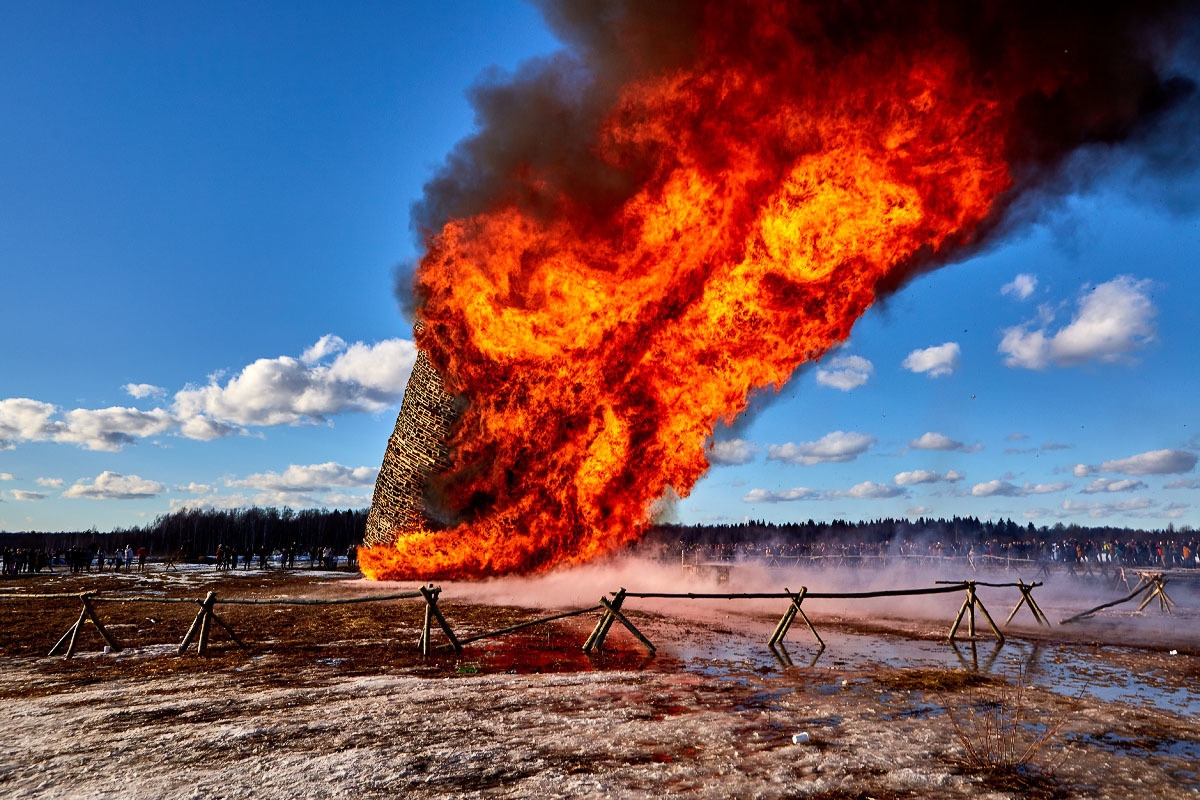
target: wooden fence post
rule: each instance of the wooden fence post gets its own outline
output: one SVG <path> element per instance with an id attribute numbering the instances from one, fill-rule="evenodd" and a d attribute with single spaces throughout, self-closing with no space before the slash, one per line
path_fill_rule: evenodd
<path id="1" fill-rule="evenodd" d="M 1171 614 L 1170 608 L 1174 603 L 1165 592 L 1165 585 L 1169 579 L 1165 579 L 1161 573 L 1156 573 L 1152 574 L 1147 574 L 1143 579 L 1150 590 L 1139 606 L 1138 611 L 1142 611 L 1155 597 L 1159 600 L 1160 610 Z"/>
<path id="2" fill-rule="evenodd" d="M 769 641 L 768 646 L 773 648 L 785 638 L 797 614 L 799 614 L 822 648 L 824 648 L 825 644 L 800 606 L 807 592 L 807 587 L 802 587 L 799 593 L 794 595 L 785 586 L 785 590 L 791 597 L 789 608 L 785 612 Z"/>
<path id="3" fill-rule="evenodd" d="M 91 603 L 92 593 L 84 593 L 79 596 L 83 607 L 77 620 L 59 640 L 49 652 L 48 656 L 54 655 L 64 643 L 68 642 L 65 656 L 68 660 L 73 657 L 76 647 L 80 630 L 89 619 L 114 653 L 124 649 L 105 628 L 99 619 Z"/>
<path id="4" fill-rule="evenodd" d="M 1050 623 L 1032 597 L 1032 589 L 1039 585 L 1038 583 L 1033 583 L 1029 585 L 1024 584 L 1023 579 L 1018 579 L 1018 586 L 1021 593 L 1021 597 L 1006 620 L 1005 625 L 1007 626 L 1019 610 L 1022 605 L 1027 605 L 1039 625 L 1043 625 L 1047 627 L 1051 627 Z"/>
<path id="5" fill-rule="evenodd" d="M 432 619 L 436 619 L 456 653 L 462 653 L 462 646 L 442 614 L 438 606 L 438 600 L 441 590 L 431 584 L 427 587 L 422 585 L 419 589 L 426 602 L 423 627 L 418 645 L 422 656 L 428 656 L 431 650 L 431 627 Z"/>
<path id="6" fill-rule="evenodd" d="M 966 586 L 967 595 L 959 611 L 948 637 L 953 641 L 965 614 L 968 618 L 968 633 L 973 639 L 976 635 L 975 624 L 975 612 L 976 606 L 982 612 L 991 629 L 1001 643 L 1006 640 L 977 596 L 976 581 L 968 581 Z"/>
<path id="7" fill-rule="evenodd" d="M 178 650 L 178 654 L 184 654 L 198 633 L 197 648 L 197 653 L 203 656 L 207 653 L 211 624 L 214 620 L 226 631 L 237 645 L 244 651 L 249 651 L 248 647 L 237 635 L 228 624 L 217 615 L 214 609 L 217 601 L 216 593 L 211 590 L 200 604 L 200 610 L 180 645 Z"/>
<path id="8" fill-rule="evenodd" d="M 656 648 L 632 623 L 621 611 L 621 607 L 626 596 L 626 590 L 623 586 L 619 591 L 614 594 L 613 600 L 602 597 L 599 602 L 606 609 L 592 633 L 588 638 L 583 647 L 584 652 L 590 652 L 601 649 L 604 641 L 613 623 L 618 621 L 652 653 L 656 653 Z"/>
<path id="9" fill-rule="evenodd" d="M 619 610 L 625 597 L 626 590 L 623 586 L 614 596 L 613 601 L 609 602 L 603 596 L 599 602 L 605 609 L 595 627 L 582 647 L 584 652 L 591 652 L 599 649 L 606 635 L 614 620 L 614 610 Z"/>

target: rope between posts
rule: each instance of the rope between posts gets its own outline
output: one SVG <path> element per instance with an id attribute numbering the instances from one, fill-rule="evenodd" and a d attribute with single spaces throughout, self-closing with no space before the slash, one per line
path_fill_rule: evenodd
<path id="1" fill-rule="evenodd" d="M 950 585 L 926 588 L 861 592 L 808 592 L 805 596 L 810 599 L 863 599 L 883 597 L 906 596 L 950 593 L 960 591 L 967 587 L 969 582 L 964 581 Z M 744 593 L 663 593 L 626 591 L 625 598 L 695 599 L 790 599 L 794 595 L 786 592 Z"/>
<path id="2" fill-rule="evenodd" d="M 422 593 L 417 591 L 386 595 L 375 595 L 347 598 L 324 599 L 310 598 L 267 598 L 255 599 L 245 598 L 216 598 L 216 604 L 268 605 L 335 605 L 403 599 L 413 599 L 422 597 Z M 205 598 L 172 598 L 151 596 L 109 597 L 87 593 L 52 593 L 48 594 L 0 594 L 0 600 L 9 599 L 79 599 L 86 596 L 91 602 L 122 603 L 203 603 Z"/>

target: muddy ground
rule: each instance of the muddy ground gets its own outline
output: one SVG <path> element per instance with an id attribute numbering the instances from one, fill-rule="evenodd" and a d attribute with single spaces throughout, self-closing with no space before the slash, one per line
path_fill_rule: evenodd
<path id="1" fill-rule="evenodd" d="M 1006 627 L 1002 646 L 979 618 L 976 637 L 945 641 L 962 596 L 849 605 L 805 603 L 824 648 L 798 619 L 780 653 L 765 646 L 787 602 L 627 601 L 628 616 L 657 648 L 653 654 L 617 624 L 599 654 L 581 648 L 600 615 L 592 612 L 421 657 L 416 646 L 426 608 L 423 599 L 320 606 L 217 604 L 217 613 L 247 647 L 244 651 L 220 625 L 213 626 L 207 654 L 177 651 L 199 608 L 171 598 L 343 598 L 411 591 L 416 584 L 374 584 L 344 572 L 165 570 L 155 564 L 145 573 L 21 576 L 0 581 L 0 795 L 16 798 L 586 797 L 1087 798 L 1193 797 L 1200 793 L 1200 666 L 1195 595 L 1185 582 L 1173 582 L 1174 613 L 1119 606 L 1079 625 L 1059 626 L 1058 619 L 1125 593 L 1114 586 L 1050 580 L 1038 591 L 1052 628 L 1040 627 L 1024 608 Z M 679 566 L 615 567 L 525 581 L 443 585 L 439 607 L 462 639 L 567 609 L 589 607 L 610 590 L 635 583 L 673 591 Z M 85 592 L 136 602 L 96 602 L 101 621 L 123 648 L 110 653 L 90 622 L 81 629 L 74 658 L 46 654 L 81 613 L 78 598 L 32 599 L 30 594 Z M 751 571 L 720 590 L 739 591 L 860 584 L 844 574 L 782 575 Z M 1000 624 L 1020 595 L 980 589 Z M 891 575 L 891 583 L 930 585 L 929 577 Z M 448 641 L 435 627 L 433 645 Z"/>

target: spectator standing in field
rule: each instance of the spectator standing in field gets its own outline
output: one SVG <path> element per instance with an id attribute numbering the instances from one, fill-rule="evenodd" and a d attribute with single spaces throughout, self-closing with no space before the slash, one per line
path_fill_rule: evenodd
<path id="1" fill-rule="evenodd" d="M 139 572 L 143 572 L 146 560 L 148 556 L 148 549 L 144 546 L 140 546 L 137 551 L 138 564 Z"/>
<path id="2" fill-rule="evenodd" d="M 124 550 L 125 567 L 127 572 L 130 572 L 132 568 L 132 564 L 134 556 L 134 551 L 131 545 L 127 544 Z"/>

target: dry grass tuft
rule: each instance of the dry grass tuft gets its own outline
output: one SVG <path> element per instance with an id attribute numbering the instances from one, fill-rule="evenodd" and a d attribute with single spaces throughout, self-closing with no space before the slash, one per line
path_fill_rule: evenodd
<path id="1" fill-rule="evenodd" d="M 965 771 L 980 775 L 988 787 L 1019 792 L 1026 797 L 1051 798 L 1067 795 L 1053 780 L 1053 773 L 1070 752 L 1064 747 L 1051 757 L 1048 748 L 1068 722 L 1074 705 L 1062 710 L 1036 710 L 1027 696 L 1031 689 L 1023 668 L 1014 682 L 1001 684 L 1004 691 L 988 695 L 982 686 L 976 688 L 973 701 L 959 707 L 939 696 L 956 737 L 963 747 L 964 754 L 957 764 Z"/>

